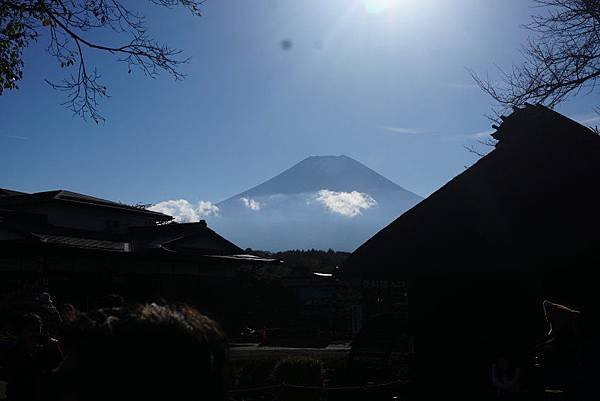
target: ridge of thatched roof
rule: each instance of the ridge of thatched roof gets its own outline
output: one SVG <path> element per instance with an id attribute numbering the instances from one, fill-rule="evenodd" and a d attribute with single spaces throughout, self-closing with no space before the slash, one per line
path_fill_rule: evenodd
<path id="1" fill-rule="evenodd" d="M 600 174 L 600 138 L 594 131 L 544 106 L 528 105 L 505 117 L 492 136 L 499 141 L 494 150 L 387 226 L 353 252 L 341 269 L 341 276 L 366 279 L 381 278 L 396 278 L 411 274 L 543 269 L 565 262 L 578 255 L 590 255 L 598 239 L 597 228 L 600 223 L 600 192 L 597 185 Z"/>

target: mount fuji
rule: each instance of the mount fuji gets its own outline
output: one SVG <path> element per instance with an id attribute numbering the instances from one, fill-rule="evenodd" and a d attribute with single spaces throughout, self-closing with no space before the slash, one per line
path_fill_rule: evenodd
<path id="1" fill-rule="evenodd" d="M 290 249 L 332 249 L 350 252 L 404 212 L 421 201 L 421 197 L 403 188 L 359 162 L 347 156 L 311 156 L 263 183 L 229 198 L 217 204 L 218 215 L 206 217 L 210 226 L 241 247 L 274 251 Z"/>

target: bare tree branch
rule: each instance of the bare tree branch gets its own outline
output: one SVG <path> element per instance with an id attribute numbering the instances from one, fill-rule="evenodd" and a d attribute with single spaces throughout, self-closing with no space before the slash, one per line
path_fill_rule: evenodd
<path id="1" fill-rule="evenodd" d="M 58 61 L 61 68 L 67 68 L 72 70 L 68 77 L 57 83 L 47 81 L 52 87 L 66 93 L 68 99 L 64 104 L 76 114 L 84 118 L 91 117 L 96 123 L 104 120 L 98 110 L 99 100 L 108 97 L 108 91 L 96 70 L 87 66 L 84 50 L 104 52 L 116 56 L 116 60 L 127 65 L 129 74 L 134 67 L 153 79 L 164 72 L 178 80 L 186 76 L 179 71 L 179 65 L 186 63 L 189 59 L 180 57 L 180 51 L 165 44 L 161 44 L 148 36 L 144 16 L 129 9 L 119 0 L 3 0 L 0 4 L 0 95 L 3 89 L 18 89 L 17 81 L 22 79 L 22 51 L 39 37 L 40 31 L 47 29 L 49 33 L 49 43 L 46 51 Z M 201 16 L 200 8 L 204 0 L 148 0 L 153 4 L 167 8 L 184 7 L 194 15 Z M 94 30 L 100 32 L 107 29 L 125 37 L 124 43 L 119 45 L 111 45 L 90 40 L 87 33 Z"/>
<path id="2" fill-rule="evenodd" d="M 538 14 L 531 16 L 531 22 L 525 26 L 533 35 L 522 49 L 524 59 L 522 63 L 514 66 L 508 71 L 498 68 L 499 82 L 492 82 L 488 76 L 482 77 L 472 72 L 472 77 L 482 90 L 491 96 L 504 110 L 527 103 L 542 103 L 552 108 L 572 95 L 594 92 L 600 76 L 600 0 L 534 0 Z"/>
<path id="3" fill-rule="evenodd" d="M 497 142 L 497 141 L 492 138 L 489 138 L 484 140 L 480 139 L 477 140 L 477 143 L 485 148 L 487 148 L 487 151 L 483 150 L 481 150 L 474 145 L 464 145 L 463 147 L 469 152 L 479 157 L 481 157 L 486 156 L 489 151 L 489 148 L 494 148 Z"/>

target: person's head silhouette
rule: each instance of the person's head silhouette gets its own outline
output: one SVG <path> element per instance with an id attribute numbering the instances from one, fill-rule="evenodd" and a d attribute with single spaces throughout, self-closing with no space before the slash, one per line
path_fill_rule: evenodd
<path id="1" fill-rule="evenodd" d="M 93 314 L 84 315 L 79 321 L 80 339 L 60 370 L 59 375 L 63 381 L 65 398 L 73 400 L 125 400 L 140 399 L 145 401 L 160 400 L 186 401 L 190 400 L 224 400 L 226 393 L 226 354 L 224 334 L 216 323 L 189 306 L 183 305 L 160 306 L 155 304 L 149 304 L 108 310 L 100 310 Z"/>

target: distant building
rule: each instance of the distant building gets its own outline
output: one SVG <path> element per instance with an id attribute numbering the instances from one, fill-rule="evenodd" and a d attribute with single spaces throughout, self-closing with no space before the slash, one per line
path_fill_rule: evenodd
<path id="1" fill-rule="evenodd" d="M 415 337 L 417 388 L 423 393 L 448 391 L 446 384 L 457 390 L 461 397 L 484 392 L 489 380 L 489 364 L 501 352 L 519 355 L 523 364 L 529 362 L 531 348 L 545 332 L 541 300 L 545 298 L 581 308 L 583 315 L 590 317 L 588 328 L 597 324 L 595 316 L 599 308 L 595 271 L 600 264 L 600 184 L 600 136 L 595 132 L 543 106 L 528 105 L 505 117 L 493 136 L 498 142 L 493 150 L 430 196 L 401 216 L 358 248 L 342 266 L 341 275 L 358 283 L 406 283 L 409 329 Z M 376 298 L 381 309 L 390 308 L 390 303 L 383 289 Z M 365 314 L 373 313 L 373 307 L 367 305 Z"/>
<path id="2" fill-rule="evenodd" d="M 19 293 L 47 290 L 66 301 L 92 306 L 95 300 L 108 293 L 118 293 L 130 299 L 144 300 L 162 297 L 202 305 L 204 309 L 219 314 L 225 283 L 233 281 L 239 268 L 258 266 L 277 261 L 245 254 L 240 248 L 208 228 L 205 222 L 183 224 L 171 223 L 172 217 L 144 209 L 63 190 L 29 194 L 0 188 L 0 289 L 2 293 Z"/>

